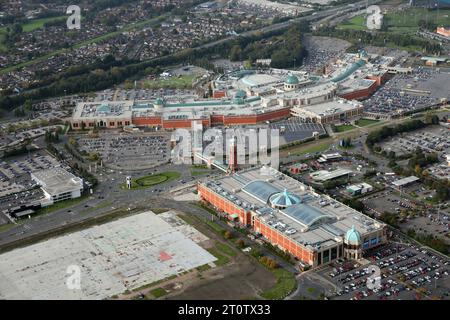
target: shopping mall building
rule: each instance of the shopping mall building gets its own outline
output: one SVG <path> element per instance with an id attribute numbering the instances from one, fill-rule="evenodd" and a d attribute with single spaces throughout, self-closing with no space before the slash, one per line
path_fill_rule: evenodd
<path id="1" fill-rule="evenodd" d="M 366 250 L 382 245 L 387 242 L 387 232 L 386 225 L 363 214 L 325 195 L 318 194 L 315 190 L 288 176 L 276 170 L 265 167 L 240 171 L 215 180 L 199 183 L 198 192 L 201 199 L 216 208 L 219 213 L 241 225 L 250 228 L 254 234 L 294 256 L 303 263 L 313 267 L 324 265 L 341 258 L 360 259 Z"/>

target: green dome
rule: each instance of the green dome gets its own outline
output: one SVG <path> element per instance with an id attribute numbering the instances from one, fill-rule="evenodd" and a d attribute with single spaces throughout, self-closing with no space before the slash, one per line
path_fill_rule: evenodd
<path id="1" fill-rule="evenodd" d="M 241 90 L 238 90 L 235 94 L 235 98 L 238 99 L 245 99 L 247 95 L 245 91 Z"/>
<path id="2" fill-rule="evenodd" d="M 157 98 L 155 101 L 155 105 L 164 105 L 164 100 L 160 98 Z"/>
<path id="3" fill-rule="evenodd" d="M 289 74 L 285 82 L 286 84 L 290 85 L 294 85 L 299 84 L 299 81 L 298 77 L 292 74 Z"/>
<path id="4" fill-rule="evenodd" d="M 301 202 L 301 199 L 295 195 L 290 193 L 285 189 L 283 192 L 275 194 L 270 198 L 270 202 L 273 206 L 282 207 L 287 207 Z"/>
<path id="5" fill-rule="evenodd" d="M 356 245 L 360 245 L 361 243 L 361 238 L 360 233 L 356 230 L 354 226 L 353 225 L 351 229 L 347 231 L 346 236 L 346 241 L 350 244 Z"/>

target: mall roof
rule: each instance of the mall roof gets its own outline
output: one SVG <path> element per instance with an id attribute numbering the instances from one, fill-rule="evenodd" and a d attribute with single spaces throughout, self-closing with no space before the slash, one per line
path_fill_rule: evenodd
<path id="1" fill-rule="evenodd" d="M 357 70 L 365 65 L 367 63 L 363 60 L 360 60 L 354 63 L 347 69 L 334 78 L 331 80 L 336 83 L 341 81 L 347 78 Z"/>
<path id="2" fill-rule="evenodd" d="M 286 207 L 301 203 L 301 199 L 297 196 L 291 193 L 286 189 L 281 193 L 278 193 L 271 196 L 270 199 L 270 203 L 275 206 L 282 207 Z"/>
<path id="3" fill-rule="evenodd" d="M 312 105 L 302 106 L 297 109 L 300 113 L 302 109 L 319 116 L 323 116 L 332 115 L 352 110 L 362 107 L 362 104 L 355 101 L 351 101 L 340 99 L 338 100 L 334 100 L 321 103 Z"/>
<path id="4" fill-rule="evenodd" d="M 271 184 L 270 184 L 264 181 L 252 181 L 243 187 L 242 190 L 264 203 L 267 203 L 269 199 L 273 194 L 279 193 L 282 191 Z"/>
<path id="5" fill-rule="evenodd" d="M 353 226 L 363 236 L 377 229 L 381 228 L 385 225 L 325 195 L 320 195 L 302 183 L 276 170 L 263 170 L 265 167 L 242 170 L 235 174 L 221 177 L 216 180 L 210 180 L 202 183 L 219 196 L 231 202 L 236 206 L 248 211 L 252 211 L 259 216 L 262 222 L 284 233 L 296 242 L 314 249 L 335 245 L 337 239 L 344 240 L 345 233 Z M 285 209 L 279 210 L 272 208 L 266 201 L 268 195 L 274 192 L 285 189 L 291 194 L 301 199 L 301 203 L 295 204 Z"/>
<path id="6" fill-rule="evenodd" d="M 303 203 L 300 203 L 289 207 L 281 211 L 283 213 L 293 218 L 304 225 L 309 227 L 313 225 L 320 220 L 333 219 L 332 217 L 322 211 L 318 210 L 318 209 Z"/>
<path id="7" fill-rule="evenodd" d="M 46 192 L 51 195 L 55 195 L 67 192 L 71 192 L 75 190 L 81 190 L 83 187 L 83 180 L 77 177 L 71 173 L 64 169 L 60 167 L 56 167 L 48 169 L 32 172 L 31 175 Z"/>
<path id="8" fill-rule="evenodd" d="M 322 170 L 311 173 L 311 176 L 314 180 L 323 182 L 329 180 L 335 179 L 345 175 L 351 174 L 352 172 L 351 170 L 343 169 L 336 169 L 338 170 L 330 171 Z"/>

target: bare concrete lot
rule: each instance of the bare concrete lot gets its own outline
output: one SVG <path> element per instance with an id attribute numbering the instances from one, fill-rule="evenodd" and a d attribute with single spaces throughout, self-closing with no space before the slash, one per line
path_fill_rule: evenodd
<path id="1" fill-rule="evenodd" d="M 103 299 L 192 269 L 213 262 L 216 258 L 152 212 L 146 212 L 49 240 L 2 254 L 0 258 L 0 299 Z M 81 290 L 69 289 L 66 283 L 70 275 L 67 271 L 69 266 L 78 266 L 81 272 Z"/>

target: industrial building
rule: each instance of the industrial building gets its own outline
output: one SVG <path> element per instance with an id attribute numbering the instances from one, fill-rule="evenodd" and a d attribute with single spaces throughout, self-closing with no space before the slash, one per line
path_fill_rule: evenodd
<path id="1" fill-rule="evenodd" d="M 353 209 L 325 195 L 318 194 L 311 188 L 292 178 L 272 168 L 263 167 L 245 170 L 225 176 L 216 180 L 199 183 L 198 192 L 201 199 L 214 206 L 220 213 L 242 225 L 251 228 L 256 235 L 260 235 L 268 242 L 291 254 L 303 263 L 314 267 L 326 264 L 341 258 L 360 259 L 364 251 L 383 244 L 387 241 L 385 224 L 368 217 Z"/>
<path id="2" fill-rule="evenodd" d="M 308 164 L 304 163 L 298 163 L 289 167 L 289 171 L 293 174 L 298 174 L 306 171 L 310 169 L 309 168 Z"/>
<path id="3" fill-rule="evenodd" d="M 358 184 L 352 185 L 346 188 L 346 191 L 353 196 L 355 196 L 368 193 L 369 192 L 373 191 L 373 186 L 369 185 L 371 184 L 364 183 L 360 183 Z"/>
<path id="4" fill-rule="evenodd" d="M 342 155 L 338 153 L 331 153 L 329 154 L 325 154 L 321 155 L 319 159 L 317 160 L 319 163 L 323 163 L 328 162 L 338 161 L 342 160 Z"/>
<path id="5" fill-rule="evenodd" d="M 392 183 L 394 187 L 399 188 L 404 187 L 420 180 L 419 178 L 414 176 L 410 176 L 402 179 L 397 180 Z"/>
<path id="6" fill-rule="evenodd" d="M 310 174 L 311 177 L 314 181 L 322 183 L 328 181 L 336 179 L 343 177 L 349 177 L 349 175 L 353 173 L 352 172 L 351 170 L 343 169 L 337 169 L 332 171 L 322 170 L 316 171 Z"/>
<path id="7" fill-rule="evenodd" d="M 45 195 L 45 199 L 41 200 L 41 206 L 48 206 L 57 202 L 81 197 L 82 192 L 84 188 L 83 180 L 64 169 L 60 167 L 56 167 L 48 169 L 32 172 L 31 175 L 32 180 L 36 182 L 41 188 Z"/>

